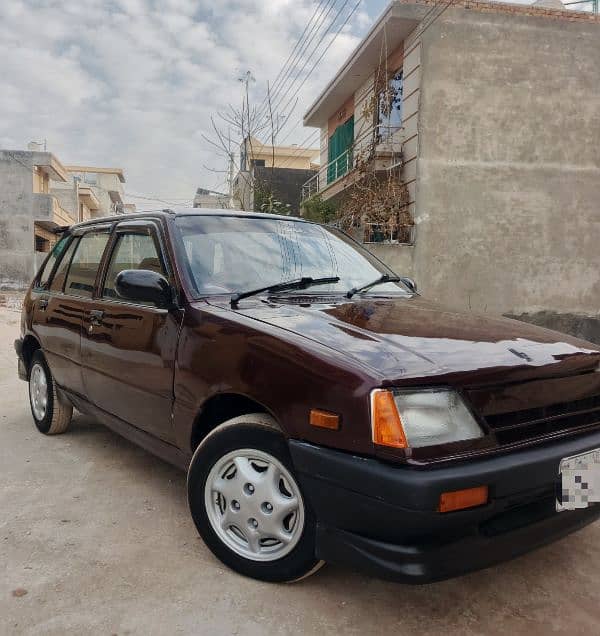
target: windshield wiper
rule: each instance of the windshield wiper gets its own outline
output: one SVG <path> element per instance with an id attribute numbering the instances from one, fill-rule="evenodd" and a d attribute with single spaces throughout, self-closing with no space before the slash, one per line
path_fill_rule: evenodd
<path id="1" fill-rule="evenodd" d="M 237 306 L 238 302 L 242 299 L 265 292 L 270 292 L 283 291 L 289 289 L 305 289 L 311 286 L 316 285 L 330 284 L 339 282 L 340 278 L 336 277 L 326 277 L 320 278 L 304 277 L 271 285 L 256 289 L 237 293 L 232 296 L 230 302 L 232 308 Z"/>
<path id="2" fill-rule="evenodd" d="M 388 274 L 384 274 L 375 280 L 359 287 L 355 287 L 349 290 L 346 294 L 346 298 L 352 298 L 352 296 L 356 294 L 367 290 L 377 285 L 392 282 L 403 282 L 402 278 L 395 276 L 391 276 Z"/>

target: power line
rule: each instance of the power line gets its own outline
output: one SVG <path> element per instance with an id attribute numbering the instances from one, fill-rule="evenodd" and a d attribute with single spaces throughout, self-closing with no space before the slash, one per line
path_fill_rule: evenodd
<path id="1" fill-rule="evenodd" d="M 320 0 L 315 9 L 311 17 L 307 23 L 300 37 L 297 41 L 293 49 L 281 68 L 272 85 L 272 89 L 276 90 L 279 81 L 293 57 L 296 51 L 303 40 L 311 24 L 319 12 L 322 13 L 322 6 L 325 2 L 329 2 L 329 0 Z M 262 110 L 266 103 L 268 98 L 266 94 L 258 109 Z M 280 83 L 284 81 L 283 78 Z"/>
<path id="2" fill-rule="evenodd" d="M 124 198 L 131 198 L 163 203 L 168 205 L 172 205 L 176 206 L 183 205 L 190 203 L 192 200 L 188 198 L 183 198 L 177 199 L 173 198 L 169 199 L 156 196 L 150 196 L 138 195 L 126 193 Z"/>
<path id="3" fill-rule="evenodd" d="M 281 164 L 280 168 L 284 168 L 291 164 L 294 159 L 302 152 L 302 150 L 308 147 L 319 139 L 320 130 L 315 130 L 302 141 L 298 146 L 298 150 L 291 153 L 287 160 L 286 160 Z"/>
<path id="4" fill-rule="evenodd" d="M 315 62 L 307 74 L 303 79 L 297 90 L 299 91 L 318 65 L 341 32 L 358 8 L 360 4 L 361 0 L 357 0 L 356 4 L 355 4 L 343 23 L 339 27 L 335 35 L 330 41 L 322 52 L 319 58 Z M 284 140 L 288 138 L 290 133 L 284 138 Z"/>
<path id="5" fill-rule="evenodd" d="M 296 63 L 300 62 L 302 55 L 310 46 L 321 30 L 322 25 L 324 24 L 335 6 L 337 0 L 331 0 L 331 1 L 325 13 L 319 23 L 316 23 L 311 30 L 310 36 L 304 44 L 301 50 L 297 54 L 293 62 L 289 67 L 277 90 L 273 90 L 271 94 L 271 104 L 275 99 L 279 98 L 279 104 L 285 97 L 298 76 L 291 80 L 291 84 L 287 87 L 282 96 L 281 92 L 285 86 L 285 82 L 291 75 L 295 69 Z M 322 36 L 310 53 L 308 59 L 310 59 L 337 18 L 339 14 L 339 12 L 331 22 L 330 22 Z M 348 0 L 345 0 L 344 5 L 347 4 Z"/>
<path id="6" fill-rule="evenodd" d="M 421 37 L 425 32 L 436 20 L 440 18 L 443 13 L 453 4 L 454 4 L 454 0 L 448 0 L 448 1 L 438 14 L 433 17 L 420 31 L 418 37 Z M 432 12 L 428 12 L 425 17 L 421 22 L 421 25 L 423 25 L 427 17 Z M 441 5 L 441 1 L 434 4 L 434 10 Z"/>
<path id="7" fill-rule="evenodd" d="M 441 0 L 434 4 L 432 8 L 426 13 L 421 23 L 423 26 L 419 34 L 419 38 L 454 2 L 454 0 L 448 0 L 443 7 L 430 21 L 426 23 L 428 17 L 432 15 L 442 4 Z M 328 47 L 324 50 L 298 88 L 299 91 L 316 66 L 321 60 L 341 30 L 347 23 L 360 4 L 360 0 L 359 0 L 353 8 L 351 12 L 336 34 L 333 40 L 329 43 Z M 290 158 L 288 162 L 284 163 L 282 167 L 289 164 L 300 151 Z M 298 124 L 295 126 L 282 141 L 284 141 L 290 136 L 291 132 L 297 128 Z M 306 142 L 306 140 L 301 145 L 302 148 Z M 317 130 L 315 134 L 321 132 Z"/>
<path id="8" fill-rule="evenodd" d="M 298 89 L 298 92 L 332 45 L 335 40 L 349 21 L 357 9 L 360 4 L 361 0 L 358 0 L 344 21 L 340 26 L 332 39 L 328 44 L 302 81 Z M 309 134 L 305 140 L 300 144 L 298 150 L 290 155 L 290 156 L 280 167 L 284 168 L 289 165 L 302 151 L 307 143 L 312 143 L 320 138 L 320 130 L 316 130 Z M 300 122 L 298 122 L 288 133 L 281 142 L 286 140 L 290 135 L 298 126 Z M 348 3 L 346 2 L 344 6 Z"/>
<path id="9" fill-rule="evenodd" d="M 318 14 L 314 23 L 306 35 L 304 41 L 293 56 L 278 83 L 271 86 L 271 104 L 282 92 L 287 90 L 286 84 L 288 84 L 291 75 L 302 57 L 309 48 L 312 42 L 321 29 L 337 0 L 322 0 L 316 10 Z M 269 96 L 268 93 L 263 101 L 263 106 L 259 109 L 263 115 L 266 111 Z"/>
<path id="10" fill-rule="evenodd" d="M 280 96 L 279 100 L 273 107 L 274 111 L 279 108 L 288 94 L 293 88 L 295 83 L 301 76 L 303 72 L 322 43 L 327 36 L 330 30 L 335 24 L 350 0 L 345 0 L 337 12 L 327 28 L 322 34 L 319 40 L 309 55 L 308 55 L 303 64 L 296 74 L 288 88 L 284 94 Z M 285 110 L 293 97 L 293 94 L 282 109 Z M 295 90 L 298 92 L 300 87 Z"/>
<path id="11" fill-rule="evenodd" d="M 321 29 L 322 25 L 335 6 L 337 0 L 333 0 L 330 5 L 323 5 L 322 0 L 317 6 L 309 23 L 310 24 L 317 15 L 322 16 L 326 6 L 329 7 L 319 23 L 318 19 L 308 31 L 308 24 L 295 46 L 296 52 L 292 51 L 288 59 L 291 63 L 286 62 L 277 77 L 281 77 L 277 88 L 278 98 L 277 107 L 281 104 L 297 81 L 308 64 L 311 60 L 347 5 L 350 0 L 345 0 L 327 27 L 299 70 L 284 91 L 285 83 L 289 80 L 294 67 L 295 62 L 310 45 Z M 296 93 L 301 89 L 350 20 L 360 5 L 361 0 L 357 0 L 352 9 L 315 61 L 296 89 Z M 288 165 L 303 149 L 305 140 L 283 165 Z M 310 134 L 306 139 L 318 137 L 318 130 Z M 293 94 L 286 102 L 285 107 L 289 106 L 294 96 Z M 285 136 L 284 140 L 288 138 L 300 122 Z M 258 118 L 262 117 L 264 110 L 258 112 Z M 282 72 L 287 63 L 288 71 Z M 266 103 L 268 96 L 263 101 L 261 105 Z M 303 36 L 306 36 L 303 43 Z"/>

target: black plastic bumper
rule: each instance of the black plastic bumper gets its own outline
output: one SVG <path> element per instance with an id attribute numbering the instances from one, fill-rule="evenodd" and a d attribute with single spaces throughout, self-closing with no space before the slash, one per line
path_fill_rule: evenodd
<path id="1" fill-rule="evenodd" d="M 555 494 L 559 482 L 558 467 L 561 458 L 600 447 L 600 432 L 591 434 L 500 456 L 468 461 L 444 467 L 419 469 L 364 458 L 294 440 L 290 440 L 290 450 L 303 491 L 317 517 L 317 556 L 329 562 L 351 564 L 378 576 L 408 583 L 425 583 L 448 578 L 504 561 L 561 538 L 600 517 L 599 504 L 584 510 L 556 513 Z M 439 514 L 437 507 L 441 493 L 486 484 L 490 492 L 490 501 L 487 505 L 463 511 Z"/>
<path id="2" fill-rule="evenodd" d="M 14 342 L 14 347 L 17 354 L 18 360 L 18 372 L 19 378 L 23 380 L 27 380 L 27 371 L 25 363 L 23 356 L 23 339 L 16 339 Z"/>

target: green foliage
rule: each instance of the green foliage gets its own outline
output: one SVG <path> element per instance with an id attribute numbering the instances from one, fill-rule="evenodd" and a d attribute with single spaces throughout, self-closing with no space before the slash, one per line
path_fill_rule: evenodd
<path id="1" fill-rule="evenodd" d="M 254 209 L 261 212 L 285 215 L 290 215 L 290 204 L 287 204 L 277 199 L 267 184 L 256 181 L 254 188 Z"/>
<path id="2" fill-rule="evenodd" d="M 303 213 L 303 217 L 309 220 L 320 223 L 329 223 L 337 218 L 337 206 L 330 200 L 324 201 L 320 195 L 315 195 L 302 203 Z"/>

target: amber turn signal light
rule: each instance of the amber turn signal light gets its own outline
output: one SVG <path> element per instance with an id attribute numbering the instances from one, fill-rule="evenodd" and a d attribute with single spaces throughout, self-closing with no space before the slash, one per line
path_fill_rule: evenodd
<path id="1" fill-rule="evenodd" d="M 380 445 L 398 448 L 408 448 L 408 444 L 401 420 L 394 399 L 392 392 L 385 390 L 376 390 L 371 393 L 372 423 L 372 438 L 374 443 Z"/>
<path id="2" fill-rule="evenodd" d="M 486 504 L 488 501 L 488 486 L 480 486 L 478 487 L 443 493 L 440 495 L 439 506 L 439 512 L 448 512 L 457 510 L 466 509 Z"/>
<path id="3" fill-rule="evenodd" d="M 340 418 L 338 414 L 333 413 L 317 409 L 312 409 L 310 412 L 309 424 L 313 426 L 333 430 L 338 430 L 340 426 Z"/>

